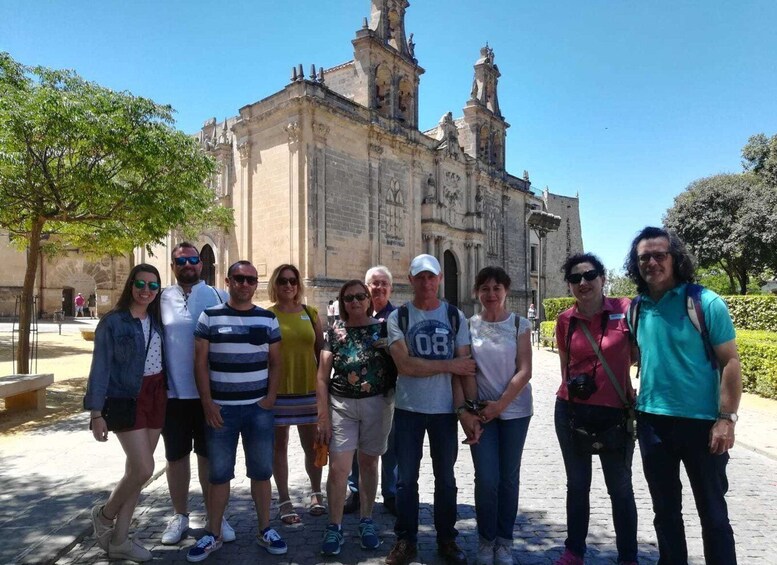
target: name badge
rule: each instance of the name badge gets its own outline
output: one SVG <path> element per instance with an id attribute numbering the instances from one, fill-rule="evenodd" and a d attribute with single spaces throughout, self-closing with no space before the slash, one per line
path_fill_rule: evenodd
<path id="1" fill-rule="evenodd" d="M 308 315 L 304 314 L 302 314 L 300 318 L 301 318 L 301 320 L 309 321 L 310 319 Z"/>
<path id="2" fill-rule="evenodd" d="M 435 328 L 435 333 L 438 334 L 442 334 L 446 335 L 449 333 L 448 329 L 444 328 L 438 328 Z"/>
<path id="3" fill-rule="evenodd" d="M 610 320 L 619 320 L 625 318 L 625 314 L 623 313 L 617 313 L 613 314 L 610 314 L 609 317 Z"/>
<path id="4" fill-rule="evenodd" d="M 218 333 L 224 334 L 227 333 L 232 333 L 232 327 L 226 326 L 225 327 L 221 327 L 218 329 Z"/>

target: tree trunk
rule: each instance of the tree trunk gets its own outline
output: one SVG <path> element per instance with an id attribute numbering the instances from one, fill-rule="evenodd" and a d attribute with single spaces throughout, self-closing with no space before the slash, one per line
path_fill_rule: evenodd
<path id="1" fill-rule="evenodd" d="M 19 313 L 19 339 L 16 362 L 17 374 L 28 374 L 31 347 L 30 340 L 33 299 L 35 287 L 35 280 L 40 254 L 40 246 L 42 230 L 45 220 L 39 218 L 33 225 L 28 241 L 27 256 L 27 263 L 21 297 Z"/>
<path id="2" fill-rule="evenodd" d="M 740 295 L 747 295 L 747 285 L 749 281 L 749 277 L 747 272 L 738 273 L 738 279 L 740 290 Z"/>

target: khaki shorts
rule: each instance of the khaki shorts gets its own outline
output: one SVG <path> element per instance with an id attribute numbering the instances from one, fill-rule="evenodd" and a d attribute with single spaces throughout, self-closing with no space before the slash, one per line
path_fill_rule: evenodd
<path id="1" fill-rule="evenodd" d="M 358 399 L 347 398 L 330 395 L 330 419 L 332 426 L 332 436 L 329 446 L 330 452 L 341 452 L 358 450 L 366 455 L 377 456 L 384 454 L 387 449 L 387 440 L 392 424 L 394 404 L 394 390 L 387 395 L 380 395 Z"/>

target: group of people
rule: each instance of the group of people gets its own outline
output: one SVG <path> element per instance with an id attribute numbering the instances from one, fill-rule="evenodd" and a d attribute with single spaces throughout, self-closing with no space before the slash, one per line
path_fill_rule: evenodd
<path id="1" fill-rule="evenodd" d="M 346 281 L 338 291 L 338 318 L 322 326 L 317 309 L 304 303 L 304 285 L 294 265 L 277 266 L 269 280 L 270 310 L 252 304 L 259 277 L 249 261 L 238 261 L 227 269 L 226 294 L 202 282 L 198 249 L 186 241 L 173 248 L 171 265 L 178 283 L 160 292 L 161 277 L 155 267 L 141 263 L 132 269 L 116 307 L 97 325 L 94 359 L 83 406 L 90 411 L 94 438 L 104 442 L 112 430 L 127 454 L 126 472 L 106 502 L 91 512 L 96 541 L 111 557 L 147 562 L 152 554 L 127 534 L 141 488 L 154 471 L 153 453 L 161 433 L 164 439 L 168 482 L 174 515 L 161 537 L 164 544 L 178 544 L 187 530 L 191 450 L 195 451 L 207 517 L 204 534 L 187 552 L 189 562 L 200 562 L 236 537 L 225 516 L 240 435 L 258 521 L 257 543 L 271 554 L 285 554 L 288 546 L 270 522 L 271 477 L 278 491 L 278 519 L 289 526 L 301 521 L 289 494 L 287 450 L 290 426 L 297 426 L 311 490 L 308 513 L 329 515 L 320 553 L 337 556 L 344 542 L 343 513 L 359 510 L 358 539 L 366 551 L 381 545 L 372 516 L 379 480 L 385 507 L 395 515 L 396 542 L 386 557 L 387 565 L 404 565 L 416 558 L 419 523 L 419 471 L 427 435 L 434 476 L 434 521 L 439 555 L 450 564 L 468 562 L 456 541 L 457 495 L 455 469 L 460 425 L 473 460 L 479 565 L 512 565 L 513 531 L 518 508 L 521 458 L 532 414 L 531 322 L 506 307 L 512 280 L 502 267 L 485 267 L 477 274 L 472 290 L 481 307 L 471 319 L 437 296 L 443 275 L 437 258 L 424 254 L 414 257 L 406 274 L 413 299 L 397 308 L 390 301 L 393 277 L 385 266 L 372 267 L 363 278 Z M 559 316 L 556 330 L 561 372 L 554 419 L 567 477 L 567 540 L 556 565 L 582 565 L 586 550 L 593 455 L 599 455 L 612 506 L 619 564 L 638 563 L 637 524 L 631 469 L 636 437 L 653 503 L 661 564 L 688 563 L 681 504 L 680 462 L 686 467 L 701 520 L 707 563 L 736 564 L 734 540 L 725 502 L 727 452 L 733 445 L 741 383 L 733 326 L 724 302 L 712 292 L 693 284 L 693 260 L 673 232 L 647 227 L 634 240 L 626 266 L 640 293 L 634 300 L 604 296 L 605 270 L 600 260 L 590 252 L 569 257 L 562 272 L 577 303 Z M 328 450 L 327 502 L 322 495 L 320 450 Z M 639 361 L 640 395 L 631 387 L 630 366 Z"/>

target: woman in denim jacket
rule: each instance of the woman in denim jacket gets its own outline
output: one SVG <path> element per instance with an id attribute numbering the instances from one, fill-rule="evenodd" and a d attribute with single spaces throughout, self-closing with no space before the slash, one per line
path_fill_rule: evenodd
<path id="1" fill-rule="evenodd" d="M 151 552 L 128 536 L 129 525 L 142 487 L 152 475 L 154 467 L 153 455 L 163 426 L 166 402 L 166 381 L 163 369 L 162 333 L 160 310 L 160 277 L 156 268 L 147 264 L 139 264 L 132 269 L 116 306 L 101 320 L 96 329 L 94 353 L 83 407 L 91 412 L 90 428 L 97 442 L 107 441 L 109 428 L 114 432 L 126 455 L 125 473 L 104 505 L 97 505 L 92 509 L 91 516 L 97 543 L 113 559 L 123 559 L 139 562 L 151 560 Z M 122 422 L 116 419 L 114 408 L 128 408 Z M 111 403 L 111 410 L 103 414 L 108 398 Z"/>

